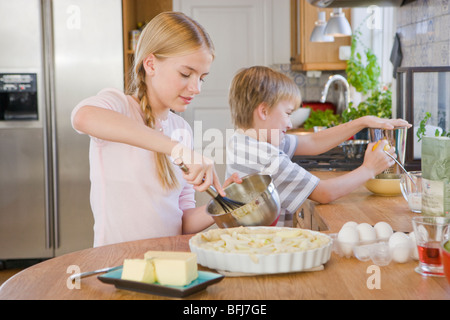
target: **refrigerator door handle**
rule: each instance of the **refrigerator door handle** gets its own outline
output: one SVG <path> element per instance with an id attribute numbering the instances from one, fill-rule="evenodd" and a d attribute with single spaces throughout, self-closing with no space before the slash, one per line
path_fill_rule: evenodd
<path id="1" fill-rule="evenodd" d="M 47 212 L 46 223 L 47 233 L 46 246 L 49 248 L 59 248 L 58 207 L 58 179 L 56 131 L 55 99 L 54 58 L 53 27 L 52 0 L 42 0 L 42 12 L 45 70 L 47 106 L 45 109 L 46 114 L 44 119 L 47 123 L 45 134 L 45 143 L 47 144 L 46 163 L 46 167 L 47 173 L 45 177 L 48 194 L 47 199 Z"/>

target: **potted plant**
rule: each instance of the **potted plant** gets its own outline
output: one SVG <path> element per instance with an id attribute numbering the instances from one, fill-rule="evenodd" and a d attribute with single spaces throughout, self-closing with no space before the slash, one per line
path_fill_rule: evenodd
<path id="1" fill-rule="evenodd" d="M 361 32 L 360 30 L 361 24 L 354 32 L 351 39 L 351 51 L 350 58 L 347 62 L 347 66 L 346 70 L 347 76 L 347 80 L 354 89 L 364 95 L 377 88 L 379 84 L 379 78 L 381 73 L 381 69 L 376 56 L 371 49 L 364 45 L 360 40 Z M 359 44 L 363 47 L 363 51 L 365 55 L 365 62 L 362 56 L 358 49 Z"/>
<path id="2" fill-rule="evenodd" d="M 304 127 L 308 129 L 317 126 L 321 126 L 330 127 L 341 123 L 350 121 L 366 115 L 372 115 L 383 118 L 392 118 L 392 92 L 389 86 L 381 85 L 379 81 L 381 70 L 376 56 L 372 50 L 363 44 L 360 38 L 361 34 L 360 28 L 370 16 L 368 16 L 354 32 L 351 41 L 351 51 L 350 58 L 347 62 L 346 75 L 347 73 L 347 80 L 352 90 L 358 93 L 361 97 L 362 102 L 357 104 L 350 102 L 348 108 L 343 111 L 341 115 L 335 115 L 329 110 L 325 112 L 319 110 L 315 111 L 312 110 L 309 119 L 305 122 Z M 361 139 L 368 139 L 368 130 L 366 129 L 357 134 L 356 138 Z M 362 47 L 362 54 L 360 51 L 358 47 Z"/>
<path id="3" fill-rule="evenodd" d="M 382 118 L 392 118 L 392 93 L 389 87 L 383 86 L 382 88 L 378 89 L 372 91 L 370 96 L 356 107 L 349 106 L 342 114 L 343 121 L 346 122 L 364 116 L 369 115 L 373 115 Z"/>
<path id="4" fill-rule="evenodd" d="M 364 45 L 360 40 L 361 33 L 360 28 L 364 22 L 355 30 L 352 36 L 351 47 L 351 53 L 350 58 L 347 63 L 346 73 L 350 87 L 360 94 L 362 98 L 362 102 L 355 106 L 353 102 L 350 103 L 348 108 L 342 113 L 342 119 L 344 123 L 367 115 L 372 115 L 384 118 L 392 118 L 392 94 L 390 86 L 380 85 L 379 80 L 381 69 L 376 56 L 371 49 Z M 359 135 L 361 139 L 367 139 L 368 135 L 367 130 L 363 130 Z M 365 57 L 358 51 L 358 46 L 362 46 Z"/>
<path id="5" fill-rule="evenodd" d="M 304 126 L 305 129 L 311 129 L 315 127 L 331 127 L 339 124 L 342 122 L 341 115 L 335 114 L 332 110 L 329 109 L 325 110 L 311 110 L 311 112 L 307 120 L 305 121 Z"/>

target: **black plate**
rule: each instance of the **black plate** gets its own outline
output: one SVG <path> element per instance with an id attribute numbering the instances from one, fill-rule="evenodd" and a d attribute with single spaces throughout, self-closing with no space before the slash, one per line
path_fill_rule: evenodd
<path id="1" fill-rule="evenodd" d="M 99 276 L 98 277 L 99 280 L 105 283 L 115 285 L 116 288 L 158 295 L 162 296 L 175 297 L 179 298 L 188 296 L 204 289 L 210 285 L 220 282 L 225 276 L 215 273 L 202 271 L 198 271 L 198 278 L 193 281 L 189 284 L 185 286 L 177 286 L 163 285 L 156 283 L 151 284 L 140 282 L 121 279 L 122 272 L 122 268 L 118 269 Z"/>

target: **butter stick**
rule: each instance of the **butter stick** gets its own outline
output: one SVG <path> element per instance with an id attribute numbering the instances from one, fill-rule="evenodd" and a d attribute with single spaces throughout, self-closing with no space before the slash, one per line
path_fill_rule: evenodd
<path id="1" fill-rule="evenodd" d="M 197 257 L 195 253 L 187 252 L 152 251 L 145 252 L 144 258 L 152 261 L 155 269 L 155 277 L 157 282 L 163 285 L 185 286 L 190 283 L 198 277 Z"/>
<path id="2" fill-rule="evenodd" d="M 122 274 L 121 278 L 125 280 L 137 281 L 147 283 L 154 283 L 156 279 L 155 278 L 155 271 L 154 266 L 151 260 L 141 259 L 125 259 L 124 261 Z"/>

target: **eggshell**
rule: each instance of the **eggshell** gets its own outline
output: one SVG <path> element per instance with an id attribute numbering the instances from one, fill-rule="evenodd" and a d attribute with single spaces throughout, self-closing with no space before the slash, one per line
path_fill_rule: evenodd
<path id="1" fill-rule="evenodd" d="M 374 229 L 370 224 L 366 223 L 360 223 L 356 228 L 359 234 L 359 240 L 364 243 L 368 243 L 373 242 L 376 240 L 376 233 Z"/>
<path id="2" fill-rule="evenodd" d="M 359 234 L 355 227 L 348 226 L 341 228 L 341 229 L 338 234 L 338 238 L 339 244 L 343 254 L 348 257 L 352 255 L 354 245 L 356 245 L 359 241 Z"/>
<path id="3" fill-rule="evenodd" d="M 409 244 L 409 238 L 405 233 L 401 232 L 395 232 L 389 239 L 389 246 L 392 247 L 399 244 Z"/>
<path id="4" fill-rule="evenodd" d="M 386 239 L 387 240 L 391 237 L 393 233 L 393 229 L 392 228 L 388 223 L 382 221 L 375 224 L 374 229 L 378 240 Z"/>
<path id="5" fill-rule="evenodd" d="M 341 228 L 341 229 L 345 227 L 351 226 L 352 227 L 357 227 L 358 224 L 356 222 L 352 221 L 349 221 L 345 223 Z"/>
<path id="6" fill-rule="evenodd" d="M 411 248 L 410 243 L 410 238 L 405 233 L 401 232 L 395 232 L 389 239 L 389 246 L 393 261 L 400 263 L 404 263 L 408 261 L 410 257 Z"/>

